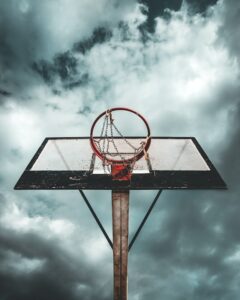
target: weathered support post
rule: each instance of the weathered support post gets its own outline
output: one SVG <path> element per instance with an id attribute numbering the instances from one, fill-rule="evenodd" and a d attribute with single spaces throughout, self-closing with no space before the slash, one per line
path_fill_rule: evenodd
<path id="1" fill-rule="evenodd" d="M 113 250 L 114 272 L 114 300 L 127 300 L 128 286 L 128 231 L 129 209 L 129 191 L 112 191 L 112 205 L 113 243 Z"/>

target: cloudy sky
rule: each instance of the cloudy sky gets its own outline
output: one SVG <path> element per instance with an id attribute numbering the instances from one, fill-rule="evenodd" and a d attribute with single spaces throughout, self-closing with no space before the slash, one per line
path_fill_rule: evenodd
<path id="1" fill-rule="evenodd" d="M 11 0 L 0 2 L 0 247 L 0 300 L 65 299 L 112 299 L 112 252 L 77 191 L 14 191 L 12 188 L 45 136 L 75 136 L 88 135 L 90 125 L 96 116 L 107 108 L 117 106 L 130 106 L 147 117 L 154 135 L 177 136 L 195 136 L 203 147 L 228 184 L 229 191 L 167 191 L 162 193 L 161 198 L 129 255 L 129 299 L 178 300 L 188 299 L 199 300 L 239 300 L 240 264 L 240 187 L 239 183 L 240 167 L 240 4 L 239 0 L 187 0 L 147 0 L 139 2 L 135 0 L 80 0 Z M 130 236 L 132 236 L 156 192 L 131 192 L 130 217 Z M 87 195 L 111 237 L 111 192 L 88 192 Z"/>

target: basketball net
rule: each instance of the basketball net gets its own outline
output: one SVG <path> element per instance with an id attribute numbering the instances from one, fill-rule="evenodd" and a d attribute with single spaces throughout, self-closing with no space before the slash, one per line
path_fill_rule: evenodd
<path id="1" fill-rule="evenodd" d="M 99 151 L 102 155 L 102 163 L 105 174 L 111 174 L 114 181 L 115 180 L 130 180 L 133 169 L 135 164 L 137 160 L 137 156 L 140 152 L 144 151 L 145 160 L 149 157 L 146 150 L 145 152 L 145 147 L 148 138 L 144 141 L 141 142 L 139 148 L 134 145 L 125 137 L 123 135 L 114 123 L 114 119 L 110 110 L 107 110 L 103 120 L 103 124 L 101 130 L 100 136 L 98 138 L 94 138 L 94 142 Z M 123 153 L 118 147 L 116 143 L 116 137 L 121 138 L 124 143 L 131 149 L 131 153 Z M 121 162 L 114 162 L 110 160 L 117 160 Z M 115 151 L 110 151 L 111 148 Z M 129 154 L 131 156 L 129 159 Z"/>

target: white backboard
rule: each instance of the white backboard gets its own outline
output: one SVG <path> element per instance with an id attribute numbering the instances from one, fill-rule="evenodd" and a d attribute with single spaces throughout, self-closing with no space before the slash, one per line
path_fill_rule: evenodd
<path id="1" fill-rule="evenodd" d="M 90 171 L 93 153 L 88 139 L 70 138 L 66 139 L 49 139 L 31 168 L 32 171 L 82 171 Z M 191 138 L 174 138 L 170 139 L 164 138 L 153 138 L 148 152 L 152 170 L 161 171 L 175 171 L 179 170 L 184 171 L 209 171 L 209 167 L 193 142 Z M 147 173 L 149 170 L 145 158 L 141 158 L 134 166 L 134 173 Z M 93 170 L 93 174 L 100 174 L 104 173 L 102 162 L 97 156 L 96 158 Z M 115 142 L 120 150 L 124 152 L 125 142 L 123 139 L 119 138 L 115 140 Z M 130 141 L 135 145 L 139 145 L 142 139 L 135 138 Z M 109 150 L 114 151 L 114 149 Z"/>

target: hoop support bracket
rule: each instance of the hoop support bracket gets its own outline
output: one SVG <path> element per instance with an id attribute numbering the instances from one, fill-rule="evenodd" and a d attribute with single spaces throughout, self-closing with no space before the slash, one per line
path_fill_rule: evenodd
<path id="1" fill-rule="evenodd" d="M 150 206 L 142 221 L 139 226 L 130 243 L 128 248 L 128 252 L 130 251 L 134 243 L 143 227 L 147 220 L 152 210 L 160 196 L 162 192 L 162 190 L 159 190 L 153 201 Z"/>
<path id="2" fill-rule="evenodd" d="M 105 237 L 108 243 L 113 250 L 113 244 L 111 240 L 108 235 L 99 219 L 91 205 L 87 198 L 85 194 L 82 190 L 79 190 L 80 193 L 82 197 L 90 211 L 98 225 Z"/>
<path id="3" fill-rule="evenodd" d="M 151 212 L 160 196 L 163 190 L 159 190 L 149 208 L 143 219 L 135 233 L 128 247 L 128 252 L 130 251 L 139 234 L 147 220 Z M 95 220 L 106 239 L 110 247 L 113 249 L 113 243 L 109 237 L 101 222 L 95 212 L 93 208 L 87 198 L 85 194 L 82 190 L 79 190 L 80 193 L 82 197 L 90 211 Z"/>

